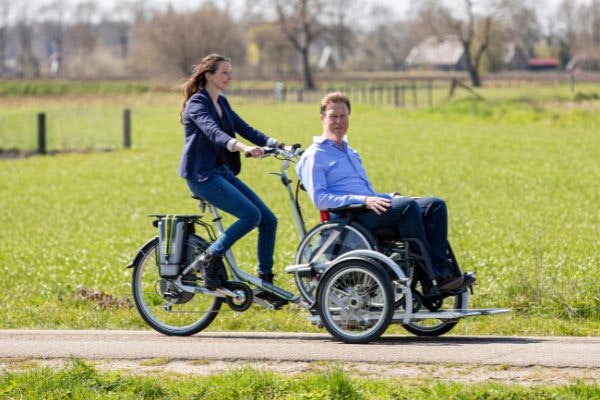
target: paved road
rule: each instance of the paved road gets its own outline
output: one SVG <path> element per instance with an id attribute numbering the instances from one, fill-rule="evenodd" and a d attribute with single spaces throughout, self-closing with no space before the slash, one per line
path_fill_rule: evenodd
<path id="1" fill-rule="evenodd" d="M 366 345 L 349 345 L 334 341 L 330 336 L 322 334 L 272 333 L 247 333 L 203 332 L 190 337 L 167 337 L 151 331 L 35 330 L 0 330 L 0 358 L 66 358 L 72 356 L 87 359 L 137 360 L 162 357 L 171 359 L 190 360 L 198 359 L 209 360 L 330 361 L 405 363 L 445 363 L 490 365 L 564 367 L 600 368 L 600 337 L 577 338 L 569 337 L 473 337 L 445 336 L 437 338 L 423 338 L 412 336 L 384 336 L 377 342 Z"/>

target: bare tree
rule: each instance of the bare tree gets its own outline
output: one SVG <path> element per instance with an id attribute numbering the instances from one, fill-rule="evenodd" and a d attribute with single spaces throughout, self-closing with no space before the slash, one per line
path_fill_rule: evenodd
<path id="1" fill-rule="evenodd" d="M 244 57 L 244 40 L 235 23 L 229 14 L 209 4 L 191 12 L 185 13 L 178 13 L 170 7 L 166 12 L 155 15 L 137 29 L 135 33 L 136 43 L 132 59 L 134 63 L 132 67 L 137 73 L 154 76 L 159 75 L 171 77 L 175 76 L 180 77 L 188 75 L 193 67 L 205 55 L 215 52 L 221 53 L 233 59 L 238 65 L 243 63 Z"/>
<path id="2" fill-rule="evenodd" d="M 492 28 L 494 21 L 492 14 L 488 14 L 480 17 L 475 14 L 473 4 L 473 0 L 464 0 L 464 4 L 466 19 L 454 16 L 450 10 L 436 3 L 430 1 L 426 3 L 425 12 L 421 15 L 428 15 L 433 20 L 427 21 L 434 31 L 439 34 L 440 29 L 448 30 L 458 37 L 462 45 L 465 56 L 466 66 L 472 85 L 476 87 L 481 87 L 480 66 L 482 58 L 490 43 Z M 439 21 L 443 24 L 432 23 L 434 21 Z"/>
<path id="3" fill-rule="evenodd" d="M 543 36 L 542 29 L 537 12 L 536 7 L 529 7 L 526 2 L 519 0 L 500 0 L 497 5 L 497 19 L 502 25 L 503 36 L 506 41 L 510 41 L 515 43 L 522 47 L 529 55 L 535 55 L 535 46 Z"/>
<path id="4" fill-rule="evenodd" d="M 359 43 L 359 57 L 353 60 L 353 65 L 363 70 L 371 71 L 382 70 L 398 70 L 403 68 L 405 59 L 412 46 L 421 39 L 418 32 L 417 26 L 410 21 L 395 18 L 394 11 L 390 7 L 382 6 L 375 6 L 371 11 L 368 19 L 369 25 L 364 28 L 360 35 L 361 39 Z"/>
<path id="5" fill-rule="evenodd" d="M 62 63 L 64 40 L 66 25 L 66 16 L 68 9 L 67 3 L 63 0 L 56 0 L 40 7 L 38 16 L 41 20 L 41 26 L 43 46 L 45 50 L 44 56 L 49 58 L 50 73 L 54 76 L 60 76 L 62 72 Z"/>
<path id="6" fill-rule="evenodd" d="M 15 28 L 19 46 L 19 51 L 17 61 L 20 75 L 24 77 L 38 77 L 40 73 L 39 61 L 34 52 L 33 47 L 33 29 L 32 20 L 30 12 L 30 3 L 23 2 L 17 10 L 17 20 Z"/>
<path id="7" fill-rule="evenodd" d="M 558 53 L 559 59 L 562 65 L 566 65 L 570 61 L 574 54 L 576 45 L 577 27 L 579 23 L 577 13 L 577 5 L 575 0 L 562 0 L 558 8 L 557 15 L 555 20 L 557 32 L 555 32 L 558 39 Z"/>
<path id="8" fill-rule="evenodd" d="M 94 20 L 99 16 L 97 4 L 92 1 L 87 1 L 76 5 L 74 9 L 73 24 L 69 25 L 65 32 L 64 47 L 64 65 L 71 76 L 84 77 L 93 72 L 92 57 L 98 43 Z"/>
<path id="9" fill-rule="evenodd" d="M 0 0 L 0 76 L 4 76 L 5 72 L 6 62 L 6 54 L 8 34 L 9 21 L 11 14 L 13 2 L 12 0 Z"/>
<path id="10" fill-rule="evenodd" d="M 277 13 L 280 25 L 288 39 L 292 44 L 301 57 L 304 80 L 304 87 L 307 89 L 315 89 L 315 84 L 310 59 L 310 48 L 314 41 L 321 34 L 321 26 L 319 22 L 319 16 L 323 11 L 323 5 L 321 1 L 317 0 L 274 0 Z"/>
<path id="11" fill-rule="evenodd" d="M 364 10 L 364 4 L 360 4 L 355 0 L 330 0 L 329 5 L 330 12 L 328 18 L 332 22 L 323 30 L 328 41 L 332 43 L 337 55 L 335 59 L 335 63 L 338 67 L 343 65 L 347 60 L 356 47 L 357 41 L 355 28 L 354 24 L 360 12 Z"/>
<path id="12" fill-rule="evenodd" d="M 249 29 L 248 34 L 251 44 L 249 49 L 250 57 L 256 58 L 253 63 L 256 67 L 256 72 L 259 77 L 270 76 L 280 80 L 284 79 L 286 74 L 292 72 L 299 72 L 293 70 L 294 65 L 295 50 L 292 45 L 282 32 L 277 23 L 266 23 L 258 24 Z M 255 45 L 256 54 L 252 54 Z"/>
<path id="13" fill-rule="evenodd" d="M 579 33 L 578 47 L 580 47 L 579 52 L 584 54 L 591 59 L 600 59 L 600 0 L 593 0 L 588 4 L 582 4 L 580 9 L 578 21 Z"/>
<path id="14" fill-rule="evenodd" d="M 109 19 L 114 30 L 114 35 L 116 36 L 118 45 L 120 49 L 120 57 L 124 60 L 128 58 L 130 47 L 130 39 L 132 26 L 137 23 L 143 23 L 146 19 L 147 10 L 146 9 L 146 0 L 126 0 L 117 3 L 112 10 Z"/>
<path id="15" fill-rule="evenodd" d="M 473 8 L 472 0 L 464 0 L 467 14 L 467 19 L 466 23 L 459 20 L 455 20 L 451 23 L 456 33 L 459 37 L 462 43 L 465 54 L 466 63 L 471 82 L 474 87 L 481 87 L 480 71 L 479 71 L 481 59 L 489 44 L 492 25 L 492 15 L 485 16 L 480 26 L 481 31 L 477 43 L 476 38 L 476 20 Z"/>

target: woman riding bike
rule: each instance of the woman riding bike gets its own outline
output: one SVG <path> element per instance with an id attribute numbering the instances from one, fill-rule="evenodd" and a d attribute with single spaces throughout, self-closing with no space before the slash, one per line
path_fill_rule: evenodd
<path id="1" fill-rule="evenodd" d="M 262 146 L 276 147 L 284 145 L 253 128 L 235 113 L 222 93 L 232 80 L 232 68 L 231 61 L 222 55 L 212 54 L 202 59 L 184 85 L 183 90 L 185 99 L 181 113 L 181 122 L 184 128 L 185 138 L 179 171 L 179 175 L 184 178 L 193 194 L 204 199 L 220 209 L 238 218 L 229 228 L 196 259 L 190 270 L 203 272 L 206 287 L 213 290 L 223 286 L 219 272 L 222 257 L 234 243 L 257 226 L 259 231 L 257 248 L 259 277 L 269 283 L 273 283 L 273 256 L 276 236 L 277 220 L 275 216 L 260 198 L 236 176 L 241 171 L 241 165 L 239 152 L 243 152 L 254 158 L 260 158 L 264 153 Z M 236 139 L 236 133 L 255 144 L 255 146 L 246 145 Z"/>

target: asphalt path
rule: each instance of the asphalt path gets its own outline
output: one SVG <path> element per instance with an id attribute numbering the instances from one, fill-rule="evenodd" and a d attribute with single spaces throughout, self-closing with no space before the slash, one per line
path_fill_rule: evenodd
<path id="1" fill-rule="evenodd" d="M 385 335 L 376 342 L 365 345 L 349 345 L 333 340 L 331 336 L 324 334 L 230 332 L 204 332 L 188 337 L 169 337 L 151 331 L 55 330 L 0 330 L 0 358 L 60 359 L 65 358 L 132 360 L 159 358 L 186 360 L 237 360 L 260 361 L 333 361 L 397 363 L 452 363 L 464 365 L 503 365 L 519 367 L 538 366 L 549 367 L 600 368 L 600 337 L 563 337 L 445 336 L 434 338 Z"/>

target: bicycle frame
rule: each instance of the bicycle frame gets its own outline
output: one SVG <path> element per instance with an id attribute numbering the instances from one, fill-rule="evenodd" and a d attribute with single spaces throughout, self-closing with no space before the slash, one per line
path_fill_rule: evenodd
<path id="1" fill-rule="evenodd" d="M 288 301 L 307 308 L 310 306 L 301 303 L 302 298 L 277 286 L 267 282 L 241 269 L 238 265 L 231 248 L 224 254 L 224 256 L 234 281 L 239 281 L 249 283 L 254 286 L 263 290 L 274 293 Z M 296 199 L 291 188 L 291 180 L 288 178 L 287 171 L 291 163 L 291 158 L 299 155 L 299 149 L 294 149 L 290 151 L 275 149 L 270 149 L 268 154 L 283 155 L 284 159 L 279 173 L 270 173 L 280 177 L 283 184 L 286 188 L 290 199 L 290 203 L 295 220 L 297 229 L 301 238 L 305 237 L 306 231 Z M 200 200 L 199 209 L 204 214 L 207 206 L 213 217 L 213 221 L 217 229 L 219 235 L 223 235 L 225 231 L 218 208 L 204 200 Z M 255 297 L 255 301 L 267 306 L 271 305 Z"/>

